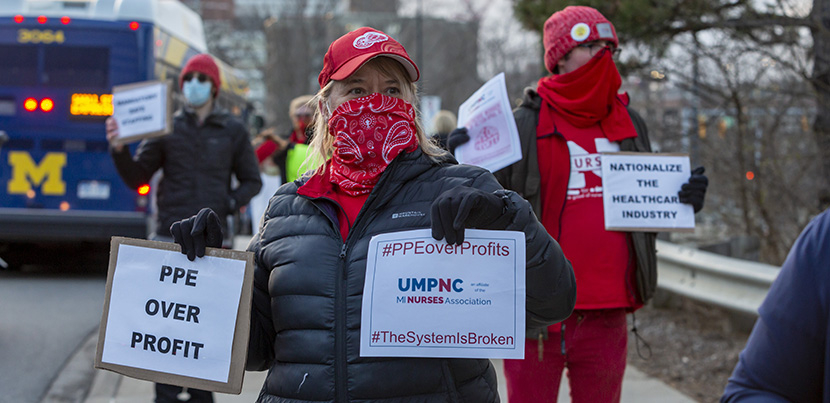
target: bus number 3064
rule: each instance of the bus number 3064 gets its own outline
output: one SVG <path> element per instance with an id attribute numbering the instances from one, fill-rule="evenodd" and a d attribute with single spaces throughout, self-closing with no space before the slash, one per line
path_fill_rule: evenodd
<path id="1" fill-rule="evenodd" d="M 64 42 L 65 38 L 64 33 L 61 29 L 56 31 L 50 30 L 26 29 L 18 29 L 18 43 L 40 43 L 47 44 L 56 43 L 60 44 Z"/>

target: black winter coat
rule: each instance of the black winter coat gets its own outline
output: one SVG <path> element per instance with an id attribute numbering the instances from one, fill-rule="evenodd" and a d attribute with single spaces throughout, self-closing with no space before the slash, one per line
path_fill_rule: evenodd
<path id="1" fill-rule="evenodd" d="M 139 145 L 135 155 L 131 157 L 126 147 L 119 153 L 112 152 L 113 160 L 121 177 L 129 187 L 135 189 L 144 184 L 148 184 L 156 171 L 161 169 L 163 175 L 157 188 L 157 231 L 159 235 L 170 236 L 169 229 L 173 222 L 193 216 L 203 207 L 210 207 L 218 214 L 224 227 L 226 223 L 225 217 L 234 212 L 235 208 L 245 205 L 258 193 L 262 185 L 257 160 L 250 142 L 249 135 L 242 123 L 227 113 L 215 111 L 207 117 L 203 126 L 198 127 L 193 113 L 180 110 L 173 117 L 173 132 L 168 135 L 144 140 Z M 231 178 L 234 174 L 239 182 L 237 188 L 232 188 Z"/>
<path id="2" fill-rule="evenodd" d="M 397 157 L 384 172 L 360 212 L 344 244 L 335 211 L 338 207 L 326 198 L 311 199 L 297 194 L 299 181 L 283 185 L 271 199 L 261 228 L 248 247 L 254 252 L 256 264 L 251 329 L 247 366 L 249 370 L 269 370 L 259 401 L 287 403 L 312 402 L 459 402 L 482 403 L 499 401 L 494 367 L 488 359 L 463 359 L 360 357 L 361 306 L 369 241 L 373 235 L 397 231 L 430 228 L 430 204 L 442 192 L 455 186 L 469 186 L 509 197 L 508 213 L 513 218 L 505 229 L 523 231 L 526 235 L 527 322 L 533 326 L 545 326 L 569 317 L 575 303 L 576 291 L 573 271 L 558 245 L 535 218 L 529 203 L 513 192 L 503 190 L 492 175 L 481 168 L 449 162 L 437 163 L 418 150 Z"/>

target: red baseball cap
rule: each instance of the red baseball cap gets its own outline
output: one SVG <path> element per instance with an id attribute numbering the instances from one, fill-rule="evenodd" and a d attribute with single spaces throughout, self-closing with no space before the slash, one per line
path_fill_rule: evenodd
<path id="1" fill-rule="evenodd" d="M 397 41 L 381 31 L 370 27 L 362 27 L 348 33 L 335 40 L 329 47 L 324 59 L 324 66 L 318 77 L 321 89 L 329 82 L 333 80 L 342 80 L 350 76 L 367 62 L 373 58 L 380 56 L 390 57 L 398 61 L 405 69 L 413 82 L 419 80 L 419 71 L 415 63 L 411 60 L 403 46 Z"/>

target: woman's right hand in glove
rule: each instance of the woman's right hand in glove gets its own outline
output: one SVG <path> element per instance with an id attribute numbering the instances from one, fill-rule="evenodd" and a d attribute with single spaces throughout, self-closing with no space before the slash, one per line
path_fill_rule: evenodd
<path id="1" fill-rule="evenodd" d="M 204 257 L 207 246 L 217 248 L 222 246 L 223 232 L 218 215 L 211 208 L 203 208 L 195 215 L 190 218 L 175 222 L 170 226 L 170 231 L 174 238 L 175 242 L 181 246 L 181 253 L 186 254 L 189 261 L 194 261 L 196 257 Z"/>

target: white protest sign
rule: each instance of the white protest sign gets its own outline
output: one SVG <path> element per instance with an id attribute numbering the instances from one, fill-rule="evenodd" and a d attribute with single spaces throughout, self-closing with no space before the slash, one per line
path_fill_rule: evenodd
<path id="1" fill-rule="evenodd" d="M 275 194 L 276 190 L 282 185 L 281 177 L 278 175 L 270 175 L 263 173 L 261 173 L 262 186 L 259 193 L 250 200 L 248 206 L 248 210 L 251 215 L 251 229 L 252 233 L 258 232 L 259 227 L 262 223 L 262 219 L 271 197 Z"/>
<path id="2" fill-rule="evenodd" d="M 486 83 L 479 89 L 459 107 L 458 118 L 458 127 L 467 127 L 470 141 L 456 148 L 455 153 L 457 160 L 461 163 L 480 166 L 494 172 L 511 164 L 521 159 L 521 148 L 517 129 L 507 94 L 504 73 L 500 73 Z"/>
<path id="3" fill-rule="evenodd" d="M 661 231 L 692 232 L 694 228 L 694 212 L 691 205 L 679 202 L 678 192 L 682 185 L 687 182 L 691 174 L 689 157 L 683 154 L 657 153 L 602 153 L 601 160 L 603 187 L 603 199 L 605 226 L 607 230 L 632 231 Z"/>
<path id="4" fill-rule="evenodd" d="M 361 328 L 361 356 L 491 358 L 509 358 L 520 359 L 524 357 L 525 309 L 525 235 L 521 232 L 510 231 L 466 230 L 463 245 L 450 245 L 445 240 L 437 241 L 431 236 L 431 230 L 425 229 L 377 235 L 370 240 L 363 298 Z"/>
<path id="5" fill-rule="evenodd" d="M 205 257 L 192 262 L 179 252 L 176 244 L 114 237 L 104 314 L 101 326 L 95 366 L 143 379 L 229 393 L 240 393 L 248 334 L 252 273 L 250 252 L 210 250 Z"/>
<path id="6" fill-rule="evenodd" d="M 431 134 L 435 132 L 434 122 L 433 121 L 435 117 L 441 109 L 441 97 L 432 95 L 421 95 L 420 97 L 419 110 L 421 114 L 423 124 L 427 133 Z"/>
<path id="7" fill-rule="evenodd" d="M 113 118 L 118 123 L 119 135 L 116 142 L 120 144 L 129 143 L 145 138 L 167 134 L 171 129 L 172 103 L 170 98 L 171 94 L 171 83 L 167 81 L 151 81 L 117 86 L 113 88 L 112 102 L 113 106 Z"/>

